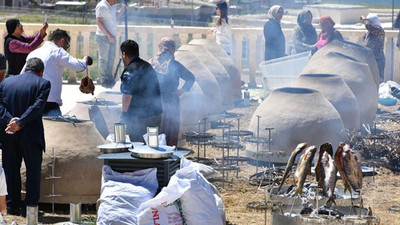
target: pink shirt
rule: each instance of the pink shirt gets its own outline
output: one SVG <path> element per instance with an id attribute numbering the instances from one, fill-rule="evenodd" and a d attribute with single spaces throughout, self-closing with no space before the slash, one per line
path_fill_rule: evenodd
<path id="1" fill-rule="evenodd" d="M 40 33 L 35 34 L 37 35 L 29 36 L 23 36 L 26 40 L 28 42 L 23 42 L 19 40 L 13 39 L 9 44 L 9 48 L 10 52 L 15 53 L 22 53 L 27 54 L 31 52 L 37 48 L 43 41 L 43 39 L 40 35 Z"/>

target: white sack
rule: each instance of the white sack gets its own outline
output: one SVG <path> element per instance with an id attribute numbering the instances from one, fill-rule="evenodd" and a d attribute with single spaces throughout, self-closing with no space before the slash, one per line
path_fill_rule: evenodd
<path id="1" fill-rule="evenodd" d="M 179 225 L 183 224 L 192 225 L 210 225 L 208 224 L 218 225 L 223 224 L 222 219 L 217 207 L 213 189 L 206 179 L 201 174 L 197 169 L 192 166 L 188 166 L 177 171 L 175 175 L 170 180 L 168 186 L 163 188 L 159 194 L 154 198 L 140 205 L 138 218 L 140 225 L 154 225 L 158 224 Z M 184 165 L 189 164 L 181 161 Z"/>
<path id="2" fill-rule="evenodd" d="M 113 171 L 110 167 L 105 165 L 103 168 L 103 181 L 101 189 L 101 193 L 99 201 L 100 205 L 97 214 L 97 225 L 124 225 L 122 224 L 130 225 L 138 225 L 137 216 L 139 205 L 153 198 L 158 188 L 157 173 L 157 168 L 146 169 L 127 173 L 120 173 Z"/>

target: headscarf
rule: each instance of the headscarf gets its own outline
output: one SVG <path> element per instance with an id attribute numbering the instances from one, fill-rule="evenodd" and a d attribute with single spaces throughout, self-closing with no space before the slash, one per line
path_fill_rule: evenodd
<path id="1" fill-rule="evenodd" d="M 10 19 L 6 21 L 6 26 L 8 34 L 11 35 L 13 33 L 20 22 L 18 19 Z"/>
<path id="2" fill-rule="evenodd" d="M 300 12 L 297 19 L 297 22 L 303 32 L 305 36 L 309 36 L 314 35 L 315 40 L 316 38 L 316 33 L 315 28 L 311 25 L 313 24 L 308 24 L 304 23 L 304 21 L 309 13 L 311 16 L 312 17 L 311 11 L 309 10 L 305 10 L 301 12 Z"/>
<path id="3" fill-rule="evenodd" d="M 334 28 L 335 23 L 330 16 L 322 16 L 320 19 L 320 25 L 322 30 L 316 44 L 318 50 L 319 49 L 320 49 L 328 43 L 329 43 L 331 39 L 331 35 L 333 35 Z"/>
<path id="4" fill-rule="evenodd" d="M 332 30 L 335 24 L 335 23 L 330 16 L 322 16 L 320 19 L 320 24 L 322 31 L 328 31 Z"/>
<path id="5" fill-rule="evenodd" d="M 377 15 L 378 14 L 373 13 L 369 13 L 366 18 L 370 23 L 372 26 L 377 28 L 381 27 L 381 24 Z"/>
<path id="6" fill-rule="evenodd" d="M 164 74 L 168 73 L 168 68 L 170 63 L 174 58 L 174 53 L 176 49 L 176 45 L 174 40 L 168 37 L 163 37 L 158 45 L 158 52 L 156 57 L 150 60 L 150 63 L 153 67 L 155 71 L 159 73 Z"/>
<path id="7" fill-rule="evenodd" d="M 270 19 L 275 19 L 276 21 L 277 12 L 280 11 L 278 10 L 282 8 L 283 10 L 283 7 L 279 5 L 273 5 L 269 10 L 267 14 L 267 17 Z M 279 22 L 278 19 L 277 21 Z"/>

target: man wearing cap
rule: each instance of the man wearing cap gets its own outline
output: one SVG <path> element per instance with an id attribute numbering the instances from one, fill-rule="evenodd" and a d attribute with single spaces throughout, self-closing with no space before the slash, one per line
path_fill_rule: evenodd
<path id="1" fill-rule="evenodd" d="M 98 45 L 99 51 L 99 66 L 100 82 L 104 87 L 109 88 L 113 87 L 115 83 L 113 72 L 113 68 L 115 59 L 116 51 L 116 38 L 118 30 L 118 23 L 117 19 L 121 16 L 127 6 L 123 6 L 118 12 L 116 6 L 117 0 L 101 0 L 96 7 L 96 20 L 97 24 L 96 37 L 96 41 Z"/>
<path id="2" fill-rule="evenodd" d="M 24 31 L 22 25 L 18 19 L 10 19 L 6 21 L 6 26 L 8 34 L 5 38 L 4 47 L 5 55 L 8 62 L 8 68 L 7 77 L 11 75 L 18 75 L 21 71 L 26 61 L 27 55 L 38 47 L 42 43 L 44 38 L 47 34 L 46 35 L 46 30 L 48 26 L 47 22 L 45 22 L 37 35 L 29 36 L 22 35 Z"/>

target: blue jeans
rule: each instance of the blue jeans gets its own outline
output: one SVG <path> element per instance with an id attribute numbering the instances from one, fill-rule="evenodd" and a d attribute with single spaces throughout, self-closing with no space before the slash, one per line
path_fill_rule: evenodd
<path id="1" fill-rule="evenodd" d="M 99 53 L 99 73 L 101 77 L 100 79 L 102 84 L 108 86 L 113 86 L 115 83 L 113 73 L 113 68 L 115 59 L 116 51 L 116 40 L 115 42 L 111 42 L 109 41 L 107 36 L 104 36 L 96 35 L 96 41 L 98 45 Z"/>

